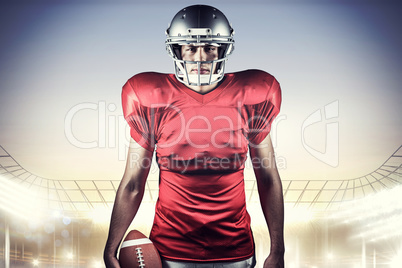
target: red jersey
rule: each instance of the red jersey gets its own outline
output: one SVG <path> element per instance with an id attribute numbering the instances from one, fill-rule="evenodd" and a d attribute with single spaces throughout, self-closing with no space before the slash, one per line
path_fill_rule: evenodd
<path id="1" fill-rule="evenodd" d="M 194 91 L 178 81 L 173 74 L 143 73 L 134 76 L 123 86 L 122 99 L 124 115 L 130 126 L 130 134 L 140 145 L 148 150 L 153 151 L 156 144 L 156 157 L 160 170 L 159 197 L 157 202 L 154 222 L 150 237 L 162 256 L 170 260 L 195 261 L 233 261 L 246 259 L 254 255 L 254 244 L 250 224 L 250 217 L 246 209 L 243 169 L 248 147 L 259 144 L 268 134 L 273 120 L 279 112 L 281 101 L 281 92 L 279 84 L 274 77 L 265 72 L 257 70 L 248 70 L 240 72 L 226 74 L 222 83 L 213 90 L 203 95 Z"/>

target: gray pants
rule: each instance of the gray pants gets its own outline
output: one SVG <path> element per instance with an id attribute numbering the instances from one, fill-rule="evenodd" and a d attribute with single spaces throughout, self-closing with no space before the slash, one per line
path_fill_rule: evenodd
<path id="1" fill-rule="evenodd" d="M 206 262 L 202 263 L 196 262 L 185 262 L 173 261 L 167 260 L 162 258 L 162 267 L 165 268 L 251 268 L 255 267 L 256 263 L 255 256 L 254 256 L 250 258 L 242 261 L 228 262 Z"/>

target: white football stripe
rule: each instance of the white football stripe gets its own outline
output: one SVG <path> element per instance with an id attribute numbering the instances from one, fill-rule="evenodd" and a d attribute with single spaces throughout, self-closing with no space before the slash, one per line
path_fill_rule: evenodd
<path id="1" fill-rule="evenodd" d="M 146 244 L 152 244 L 151 240 L 150 240 L 147 238 L 143 238 L 139 239 L 129 240 L 123 242 L 121 248 L 129 247 L 132 246 L 136 246 Z"/>

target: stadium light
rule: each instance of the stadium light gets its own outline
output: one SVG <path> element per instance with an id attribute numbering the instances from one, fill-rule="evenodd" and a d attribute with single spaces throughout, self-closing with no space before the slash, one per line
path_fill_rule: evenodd
<path id="1" fill-rule="evenodd" d="M 104 207 L 96 207 L 98 208 L 94 208 L 93 210 L 89 212 L 89 216 L 95 224 L 102 224 L 109 223 L 111 215 L 111 209 Z"/>
<path id="2" fill-rule="evenodd" d="M 27 188 L 7 178 L 0 176 L 0 208 L 5 211 L 13 215 L 26 220 L 33 221 L 40 221 L 44 214 L 45 210 L 45 205 L 42 198 L 41 200 L 38 196 L 38 193 L 32 189 Z"/>
<path id="3" fill-rule="evenodd" d="M 381 216 L 385 214 L 392 214 L 396 212 L 400 212 L 402 209 L 402 204 L 400 201 L 400 197 L 402 194 L 402 186 L 397 186 L 393 188 L 388 190 L 383 190 L 375 194 L 370 195 L 366 197 L 348 202 L 343 203 L 342 210 L 333 217 L 336 219 L 346 219 L 350 222 L 366 221 L 369 218 L 377 217 Z"/>
<path id="4" fill-rule="evenodd" d="M 58 219 L 56 218 L 60 218 L 62 215 L 62 214 L 59 210 L 54 210 L 52 213 L 52 217 Z"/>
<path id="5" fill-rule="evenodd" d="M 400 268 L 402 263 L 402 251 L 399 251 L 397 255 L 393 258 L 390 264 L 390 268 Z"/>
<path id="6" fill-rule="evenodd" d="M 39 266 L 39 261 L 36 259 L 34 259 L 32 263 L 34 267 L 35 266 Z"/>
<path id="7" fill-rule="evenodd" d="M 63 224 L 65 225 L 69 225 L 72 221 L 70 217 L 66 216 L 64 216 L 62 220 Z"/>
<path id="8" fill-rule="evenodd" d="M 402 195 L 402 186 L 397 186 L 391 189 L 382 191 L 364 198 L 344 203 L 342 209 L 332 220 L 342 222 L 345 224 L 351 224 L 355 230 L 356 235 L 351 238 L 360 238 L 364 237 L 368 241 L 372 242 L 379 241 L 389 238 L 402 236 L 402 231 L 399 224 L 402 222 L 402 204 L 399 199 Z"/>
<path id="9" fill-rule="evenodd" d="M 104 266 L 102 262 L 100 261 L 94 261 L 92 265 L 93 268 L 103 268 Z"/>
<path id="10" fill-rule="evenodd" d="M 303 207 L 293 207 L 285 205 L 285 221 L 288 225 L 289 224 L 307 223 L 314 219 L 313 211 L 307 208 Z"/>

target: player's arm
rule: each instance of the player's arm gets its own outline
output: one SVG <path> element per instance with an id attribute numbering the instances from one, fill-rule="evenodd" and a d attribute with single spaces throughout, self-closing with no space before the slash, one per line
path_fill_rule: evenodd
<path id="1" fill-rule="evenodd" d="M 150 168 L 150 164 L 152 159 L 153 153 L 137 145 L 135 141 L 131 138 L 125 171 L 122 179 L 118 188 L 112 213 L 108 237 L 104 251 L 104 260 L 107 268 L 112 267 L 120 267 L 116 256 L 119 245 L 125 233 L 137 212 L 143 197 L 145 188 L 146 181 Z"/>
<path id="2" fill-rule="evenodd" d="M 264 268 L 272 267 L 273 268 L 284 267 L 284 254 L 285 250 L 283 233 L 284 223 L 284 206 L 281 180 L 276 165 L 274 151 L 271 140 L 270 135 L 269 135 L 257 146 L 250 146 L 250 154 L 256 178 L 261 205 L 269 230 L 271 243 L 271 251 L 269 256 L 264 263 Z"/>

